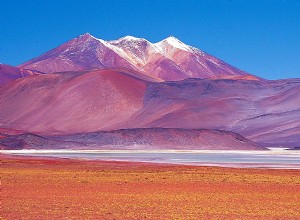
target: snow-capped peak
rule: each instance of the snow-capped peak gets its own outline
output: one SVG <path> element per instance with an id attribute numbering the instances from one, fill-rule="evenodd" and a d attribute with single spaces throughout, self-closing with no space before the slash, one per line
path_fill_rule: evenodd
<path id="1" fill-rule="evenodd" d="M 93 36 L 88 32 L 87 32 L 82 35 L 84 36 Z"/>
<path id="2" fill-rule="evenodd" d="M 166 38 L 162 41 L 173 41 L 182 42 L 180 40 L 173 36 L 170 36 Z"/>
<path id="3" fill-rule="evenodd" d="M 131 36 L 126 36 L 121 38 L 120 38 L 116 40 L 108 41 L 110 43 L 114 44 L 118 44 L 122 42 L 138 42 L 145 41 L 149 42 L 147 40 L 143 38 L 139 38 Z"/>
<path id="4" fill-rule="evenodd" d="M 171 36 L 154 44 L 143 38 L 139 38 L 131 36 L 125 36 L 116 40 L 107 41 L 97 38 L 93 36 L 89 33 L 86 33 L 79 36 L 79 38 L 83 43 L 96 40 L 97 41 L 106 47 L 110 49 L 129 62 L 134 65 L 139 64 L 146 64 L 148 60 L 156 54 L 161 54 L 165 56 L 170 59 L 172 59 L 173 54 L 178 50 L 190 52 L 197 52 L 194 47 L 189 46 L 185 44 L 173 36 Z M 88 46 L 89 44 L 85 45 Z"/>
<path id="5" fill-rule="evenodd" d="M 165 44 L 168 44 L 175 48 L 176 48 L 186 51 L 191 51 L 192 49 L 191 47 L 185 44 L 173 36 L 171 36 L 157 43 L 155 43 L 155 47 L 156 46 L 161 48 L 165 46 Z"/>
<path id="6" fill-rule="evenodd" d="M 90 37 L 94 38 L 91 34 L 87 32 L 87 33 L 82 34 L 76 38 L 81 38 L 85 37 L 88 38 L 92 38 Z"/>
<path id="7" fill-rule="evenodd" d="M 97 41 L 102 40 L 95 37 L 89 33 L 88 32 L 83 34 L 82 34 L 74 39 L 77 39 L 83 42 L 87 42 L 93 39 L 95 40 L 99 40 Z"/>
<path id="8" fill-rule="evenodd" d="M 119 39 L 120 40 L 131 40 L 136 41 L 134 40 L 139 40 L 142 38 L 139 38 L 128 35 L 129 36 L 125 36 Z"/>

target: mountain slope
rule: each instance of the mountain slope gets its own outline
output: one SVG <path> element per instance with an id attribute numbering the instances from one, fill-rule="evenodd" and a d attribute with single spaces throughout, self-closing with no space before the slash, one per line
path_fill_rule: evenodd
<path id="1" fill-rule="evenodd" d="M 200 128 L 219 129 L 233 131 L 243 135 L 248 138 L 255 141 L 281 145 L 288 145 L 295 146 L 300 143 L 300 99 L 299 95 L 300 89 L 300 80 L 262 81 L 236 80 L 205 80 L 190 79 L 179 82 L 168 82 L 156 84 L 151 84 L 146 91 L 144 106 L 142 111 L 132 119 L 135 126 L 152 127 L 191 128 Z"/>
<path id="2" fill-rule="evenodd" d="M 264 148 L 258 146 L 254 143 L 239 135 L 231 132 L 215 130 L 176 129 L 151 128 L 149 129 L 133 129 L 119 130 L 104 132 L 98 132 L 58 136 L 44 137 L 32 134 L 24 134 L 12 136 L 9 136 L 0 140 L 0 149 L 74 149 L 141 149 L 145 150 L 154 149 L 188 149 L 197 150 L 201 149 L 210 150 L 264 150 Z"/>
<path id="3" fill-rule="evenodd" d="M 17 79 L 32 75 L 37 75 L 42 74 L 41 72 L 20 68 L 15 67 L 4 64 L 0 64 L 0 86 L 10 82 Z"/>
<path id="4" fill-rule="evenodd" d="M 9 85 L 0 88 L 0 105 L 4 107 L 0 109 L 0 117 L 1 127 L 18 127 L 18 129 L 45 133 L 75 133 L 85 131 L 101 130 L 123 126 L 127 123 L 124 119 L 128 119 L 143 106 L 143 98 L 146 87 L 145 81 L 137 79 L 125 72 L 113 70 L 97 70 L 99 71 L 55 74 L 50 74 L 28 77 Z"/>
<path id="5" fill-rule="evenodd" d="M 176 63 L 176 65 L 182 69 L 186 76 L 185 78 L 222 78 L 228 76 L 245 76 L 249 74 L 234 67 L 196 48 L 187 45 L 175 38 L 171 36 L 155 44 L 155 46 L 159 48 L 164 56 Z"/>
<path id="6" fill-rule="evenodd" d="M 20 65 L 20 67 L 41 71 L 48 73 L 58 72 L 73 71 L 83 70 L 90 69 L 116 68 L 120 67 L 129 68 L 134 70 L 136 68 L 117 53 L 117 48 L 115 48 L 111 45 L 104 41 L 95 38 L 88 34 L 85 34 L 75 38 L 60 46 L 51 50 L 44 54 L 27 62 L 27 63 Z"/>
<path id="7" fill-rule="evenodd" d="M 64 44 L 50 51 L 19 66 L 20 67 L 44 72 L 48 73 L 70 71 L 111 68 L 125 68 L 138 71 L 146 75 L 163 80 L 168 81 L 180 80 L 188 78 L 224 78 L 240 76 L 250 79 L 258 80 L 258 78 L 234 67 L 198 49 L 185 44 L 173 37 L 169 37 L 157 43 L 152 43 L 142 38 L 138 38 L 127 36 L 114 41 L 106 41 L 98 39 L 87 33 L 71 40 Z"/>
<path id="8" fill-rule="evenodd" d="M 30 76 L 16 81 L 0 88 L 0 128 L 15 129 L 46 135 L 81 133 L 95 131 L 102 131 L 133 128 L 151 128 L 158 127 L 162 128 L 209 129 L 218 129 L 236 132 L 252 140 L 265 143 L 295 146 L 300 143 L 300 87 L 300 80 L 258 81 L 225 79 L 211 80 L 191 79 L 175 82 L 158 82 L 139 73 L 121 70 L 98 70 L 94 71 L 76 72 Z"/>

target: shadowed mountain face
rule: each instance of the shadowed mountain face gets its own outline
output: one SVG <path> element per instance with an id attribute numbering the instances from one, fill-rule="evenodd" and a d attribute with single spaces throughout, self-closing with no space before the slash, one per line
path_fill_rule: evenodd
<path id="1" fill-rule="evenodd" d="M 300 141 L 300 96 L 298 95 L 300 91 L 300 80 L 262 81 L 234 80 L 205 80 L 190 79 L 179 82 L 169 82 L 157 84 L 151 84 L 148 88 L 145 97 L 144 111 L 138 114 L 135 122 L 137 126 L 155 127 L 192 128 L 201 128 L 220 129 L 238 132 L 239 133 L 254 141 L 270 143 L 272 145 L 299 145 Z M 143 115 L 150 115 L 147 118 Z"/>
<path id="2" fill-rule="evenodd" d="M 155 149 L 168 149 L 193 150 L 198 149 L 213 150 L 264 150 L 264 148 L 258 146 L 253 142 L 235 133 L 231 132 L 215 130 L 175 129 L 151 128 L 149 129 L 132 129 L 98 132 L 46 137 L 44 137 L 32 134 L 24 134 L 12 136 L 9 136 L 0 140 L 0 149 L 82 149 L 140 149 L 144 150 Z"/>
<path id="3" fill-rule="evenodd" d="M 71 40 L 60 46 L 46 53 L 23 64 L 20 67 L 47 73 L 84 70 L 88 69 L 123 68 L 135 70 L 156 79 L 168 81 L 180 80 L 188 78 L 231 78 L 237 77 L 257 80 L 258 78 L 234 67 L 198 49 L 185 44 L 173 37 L 169 37 L 157 43 L 152 43 L 144 39 L 127 36 L 114 41 L 105 41 L 94 37 L 87 33 Z"/>
<path id="4" fill-rule="evenodd" d="M 191 79 L 175 82 L 156 82 L 151 78 L 137 72 L 131 72 L 127 70 L 94 70 L 96 71 L 77 72 L 32 76 L 21 79 L 0 88 L 0 120 L 2 128 L 21 130 L 43 135 L 68 134 L 134 128 L 153 128 L 218 129 L 237 132 L 252 140 L 273 145 L 295 146 L 300 143 L 300 84 L 300 80 L 263 81 L 241 80 L 230 80 L 226 79 L 212 80 Z"/>
<path id="5" fill-rule="evenodd" d="M 19 78 L 21 78 L 32 75 L 37 75 L 42 74 L 41 72 L 24 69 L 11 66 L 3 64 L 0 64 L 0 86 L 10 82 Z"/>

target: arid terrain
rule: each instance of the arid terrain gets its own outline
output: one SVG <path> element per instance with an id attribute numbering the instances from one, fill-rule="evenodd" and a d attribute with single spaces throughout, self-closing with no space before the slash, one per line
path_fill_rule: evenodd
<path id="1" fill-rule="evenodd" d="M 0 2 L 0 220 L 300 220 L 300 0 L 255 1 L 247 0 L 173 0 L 32 1 L 17 1 L 9 0 Z"/>
<path id="2" fill-rule="evenodd" d="M 1 219 L 253 219 L 300 219 L 300 194 L 300 179 L 299 170 L 253 169 L 242 169 L 183 166 L 136 163 L 89 161 L 84 161 L 61 159 L 49 159 L 16 157 L 1 155 L 1 210 L 0 215 Z"/>

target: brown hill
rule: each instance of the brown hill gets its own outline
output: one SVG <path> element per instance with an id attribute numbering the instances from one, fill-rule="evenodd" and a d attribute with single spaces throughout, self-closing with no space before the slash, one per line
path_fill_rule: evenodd
<path id="1" fill-rule="evenodd" d="M 196 129 L 173 129 L 151 128 L 149 129 L 130 129 L 98 132 L 77 134 L 58 136 L 44 137 L 32 134 L 26 134 L 11 136 L 1 139 L 0 140 L 0 148 L 3 149 L 118 149 L 116 150 L 125 149 L 154 150 L 161 149 L 194 150 L 262 150 L 265 148 L 259 146 L 238 134 L 231 132 L 218 130 Z"/>
<path id="2" fill-rule="evenodd" d="M 300 111 L 299 107 L 300 99 L 300 80 L 258 81 L 223 79 L 211 80 L 191 79 L 175 82 L 159 82 L 133 71 L 123 70 L 95 70 L 95 71 L 63 73 L 32 76 L 17 80 L 10 84 L 0 88 L 0 118 L 1 128 L 30 132 L 44 135 L 67 134 L 134 128 L 154 128 L 217 129 L 233 131 L 255 141 L 279 145 L 287 145 L 296 146 L 300 141 Z"/>
<path id="3" fill-rule="evenodd" d="M 4 64 L 0 64 L 0 86 L 1 86 L 10 82 L 17 79 L 32 75 L 36 75 L 43 74 L 40 72 L 31 70 L 20 68 L 15 67 Z"/>

